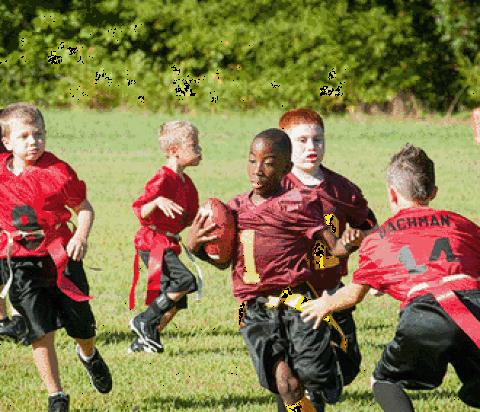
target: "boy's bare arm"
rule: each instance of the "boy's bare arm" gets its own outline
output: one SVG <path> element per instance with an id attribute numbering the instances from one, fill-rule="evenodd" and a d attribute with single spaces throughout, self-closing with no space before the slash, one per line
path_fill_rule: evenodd
<path id="1" fill-rule="evenodd" d="M 149 202 L 142 206 L 141 211 L 141 217 L 144 219 L 148 218 L 157 208 L 161 210 L 166 216 L 173 219 L 175 216 L 174 214 L 176 213 L 180 215 L 183 213 L 183 208 L 179 205 L 170 199 L 160 196 L 150 202 Z"/>
<path id="2" fill-rule="evenodd" d="M 67 255 L 75 261 L 79 261 L 85 257 L 87 250 L 87 241 L 94 219 L 94 210 L 88 199 L 84 199 L 74 210 L 78 217 L 77 228 L 74 234 L 68 243 L 66 249 Z"/>
<path id="3" fill-rule="evenodd" d="M 370 285 L 356 284 L 352 283 L 338 290 L 335 294 L 331 295 L 325 293 L 318 299 L 309 301 L 303 304 L 301 316 L 304 322 L 315 320 L 313 328 L 316 329 L 320 326 L 320 323 L 325 316 L 331 313 L 347 309 L 362 301 L 370 288 Z"/>
<path id="4" fill-rule="evenodd" d="M 350 228 L 346 229 L 343 234 L 341 239 L 338 238 L 327 228 L 319 233 L 323 239 L 326 243 L 330 253 L 335 256 L 345 256 L 353 252 L 358 247 L 362 240 L 364 236 L 362 231 L 358 229 L 354 229 Z"/>

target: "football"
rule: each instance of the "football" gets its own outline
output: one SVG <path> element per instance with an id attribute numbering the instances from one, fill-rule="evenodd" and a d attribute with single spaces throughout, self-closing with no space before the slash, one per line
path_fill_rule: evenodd
<path id="1" fill-rule="evenodd" d="M 205 226 L 215 223 L 218 227 L 213 230 L 210 234 L 218 236 L 219 238 L 204 245 L 204 249 L 205 251 L 211 259 L 220 264 L 228 263 L 231 258 L 235 236 L 235 224 L 234 217 L 230 209 L 222 202 L 216 198 L 209 198 L 202 206 L 199 212 L 203 214 L 207 214 L 208 218 L 206 219 Z"/>

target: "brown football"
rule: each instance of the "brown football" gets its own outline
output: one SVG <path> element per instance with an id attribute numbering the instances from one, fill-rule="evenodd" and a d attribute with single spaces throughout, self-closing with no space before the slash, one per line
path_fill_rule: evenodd
<path id="1" fill-rule="evenodd" d="M 227 206 L 217 198 L 210 198 L 201 206 L 200 213 L 208 214 L 208 218 L 206 219 L 205 226 L 215 223 L 217 226 L 210 234 L 218 236 L 218 239 L 212 241 L 204 245 L 204 249 L 210 258 L 219 264 L 223 264 L 229 262 L 231 258 L 235 237 L 235 222 L 233 214 Z"/>

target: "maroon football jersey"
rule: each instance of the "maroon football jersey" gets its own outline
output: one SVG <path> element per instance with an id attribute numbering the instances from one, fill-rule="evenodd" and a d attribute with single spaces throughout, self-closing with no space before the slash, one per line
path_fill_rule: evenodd
<path id="1" fill-rule="evenodd" d="M 86 186 L 84 182 L 79 180 L 74 170 L 67 164 L 49 152 L 45 152 L 35 164 L 27 168 L 18 177 L 8 170 L 7 163 L 13 156 L 8 152 L 0 155 L 0 214 L 0 228 L 11 233 L 20 230 L 28 231 L 42 229 L 46 231 L 54 231 L 62 240 L 62 245 L 66 245 L 71 236 L 71 232 L 66 224 L 72 214 L 66 207 L 75 208 L 86 198 Z M 33 249 L 31 244 L 27 246 L 22 242 L 14 242 L 12 256 L 18 257 L 25 256 L 43 256 L 48 254 L 45 240 Z M 0 257 L 5 259 L 6 255 L 7 236 L 4 232 L 0 237 Z"/>
<path id="2" fill-rule="evenodd" d="M 198 210 L 199 204 L 198 193 L 191 179 L 185 174 L 183 174 L 184 180 L 176 173 L 164 165 L 147 183 L 145 187 L 144 192 L 138 199 L 133 202 L 132 207 L 140 222 L 141 226 L 135 237 L 135 246 L 137 250 L 150 250 L 153 246 L 153 239 L 155 235 L 155 231 L 168 232 L 176 234 L 191 224 Z M 141 216 L 141 207 L 160 196 L 170 199 L 182 207 L 184 211 L 182 215 L 175 214 L 175 219 L 167 217 L 161 210 L 157 208 L 144 220 Z"/>
<path id="3" fill-rule="evenodd" d="M 346 178 L 321 165 L 320 167 L 325 178 L 318 186 L 309 189 L 316 192 L 322 203 L 325 223 L 337 237 L 341 237 L 347 223 L 353 226 L 360 226 L 367 218 L 369 209 L 368 204 L 361 191 L 358 187 Z M 347 263 L 349 257 L 341 258 L 335 257 L 328 253 L 325 243 L 320 240 L 311 240 L 308 245 L 310 266 L 314 274 L 310 282 L 319 295 L 326 289 L 335 287 L 343 276 L 347 275 L 348 271 Z M 282 182 L 284 187 L 288 189 L 294 188 L 305 189 L 306 187 L 293 173 L 289 173 Z"/>
<path id="4" fill-rule="evenodd" d="M 389 295 L 405 304 L 416 297 L 429 293 L 430 288 L 455 284 L 454 290 L 468 290 L 476 287 L 480 271 L 480 228 L 475 224 L 461 215 L 448 211 L 422 207 L 403 209 L 380 226 L 377 231 L 364 238 L 359 251 L 360 259 L 358 268 L 353 275 L 353 283 L 366 284 Z"/>
<path id="5" fill-rule="evenodd" d="M 237 227 L 237 240 L 235 249 L 233 253 L 232 272 L 232 284 L 234 296 L 242 302 L 287 286 L 295 286 L 311 278 L 311 271 L 306 259 L 307 250 L 305 246 L 306 242 L 314 237 L 315 233 L 324 229 L 322 204 L 314 192 L 304 192 L 294 189 L 272 197 L 260 205 L 253 204 L 250 199 L 250 194 L 239 195 L 231 200 L 228 205 L 233 211 L 236 217 Z"/>

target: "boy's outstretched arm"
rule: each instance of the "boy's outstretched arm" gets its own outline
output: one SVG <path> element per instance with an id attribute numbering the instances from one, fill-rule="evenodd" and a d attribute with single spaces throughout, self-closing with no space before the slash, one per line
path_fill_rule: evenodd
<path id="1" fill-rule="evenodd" d="M 352 283 L 338 290 L 335 294 L 331 295 L 325 293 L 319 298 L 315 300 L 311 300 L 303 304 L 301 316 L 304 322 L 315 320 L 313 329 L 318 329 L 323 318 L 330 313 L 350 308 L 363 300 L 364 297 L 370 288 L 370 285 L 356 284 Z"/>
<path id="2" fill-rule="evenodd" d="M 322 231 L 318 232 L 325 242 L 326 243 L 330 253 L 335 256 L 340 256 L 338 257 L 346 256 L 356 250 L 360 244 L 364 237 L 363 232 L 359 229 L 348 228 L 343 232 L 341 240 L 338 238 L 327 228 Z"/>
<path id="3" fill-rule="evenodd" d="M 78 217 L 77 228 L 74 234 L 66 246 L 67 255 L 75 261 L 79 261 L 85 257 L 87 250 L 87 241 L 94 219 L 94 210 L 88 199 L 84 199 L 76 208 L 73 208 Z"/>
<path id="4" fill-rule="evenodd" d="M 186 245 L 190 252 L 199 258 L 221 269 L 227 268 L 230 264 L 230 262 L 223 264 L 219 264 L 210 258 L 205 252 L 203 248 L 203 245 L 218 238 L 218 236 L 209 234 L 218 226 L 214 223 L 213 223 L 205 227 L 204 226 L 208 216 L 207 214 L 197 213 L 190 227 Z"/>
<path id="5" fill-rule="evenodd" d="M 146 219 L 152 214 L 154 210 L 159 209 L 168 217 L 174 219 L 176 213 L 180 215 L 183 213 L 183 208 L 179 205 L 170 199 L 160 196 L 153 200 L 143 205 L 140 212 L 142 219 Z"/>

